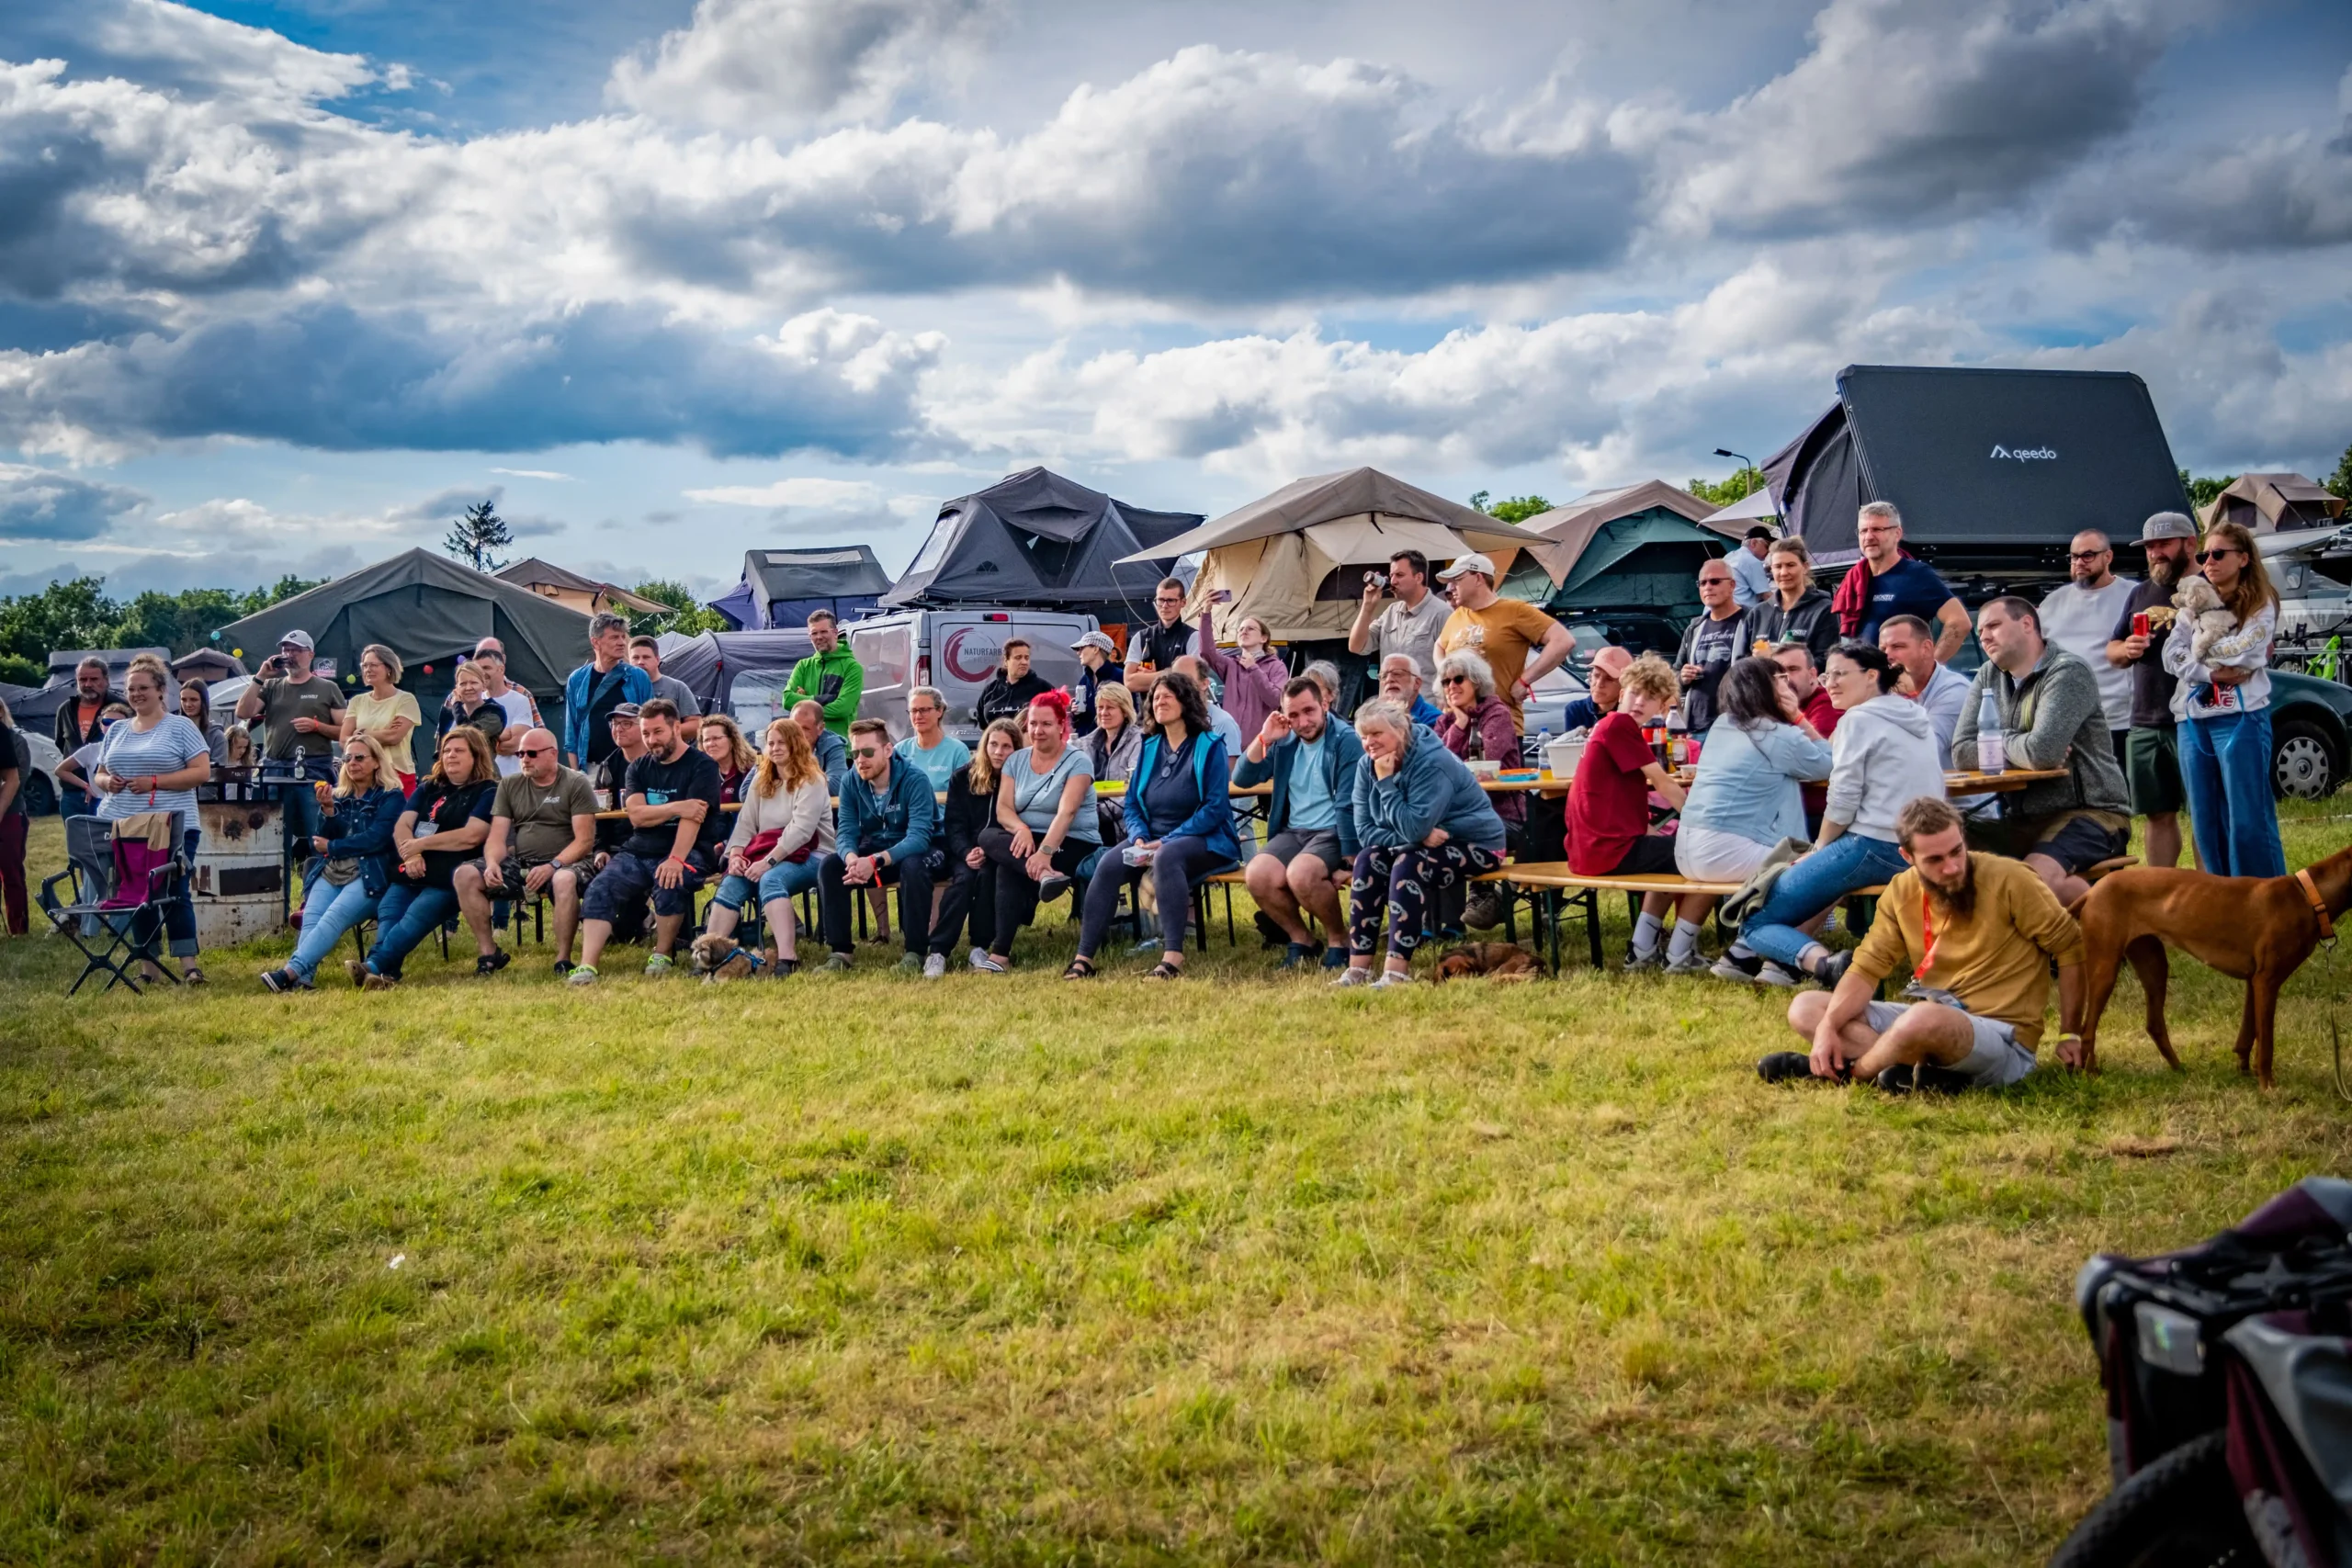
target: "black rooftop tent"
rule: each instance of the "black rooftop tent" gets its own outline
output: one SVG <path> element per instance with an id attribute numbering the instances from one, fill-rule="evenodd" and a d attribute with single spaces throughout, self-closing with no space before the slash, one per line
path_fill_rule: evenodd
<path id="1" fill-rule="evenodd" d="M 1838 402 L 1764 465 L 1770 493 L 1778 497 L 1790 531 L 1803 537 L 1821 564 L 1837 567 L 1856 558 L 1856 513 L 1866 502 L 1891 501 L 1903 514 L 1905 548 L 1925 558 L 1954 560 L 1987 571 L 2064 570 L 2064 551 L 2074 532 L 2096 526 L 2120 541 L 2136 539 L 2141 524 L 2154 512 L 2188 510 L 2188 497 L 2146 386 L 2137 376 L 2123 372 L 1852 366 L 1838 377 Z"/>
<path id="2" fill-rule="evenodd" d="M 1149 550 L 1202 523 L 1202 514 L 1149 511 L 1130 505 L 1039 467 L 943 505 L 932 532 L 904 575 L 881 600 L 884 608 L 981 604 L 1093 612 L 1102 621 L 1119 623 L 1149 618 L 1152 591 L 1174 556 L 1120 565 L 1121 558 Z"/>
<path id="3" fill-rule="evenodd" d="M 848 622 L 875 608 L 880 596 L 890 589 L 891 580 L 869 546 L 848 544 L 749 550 L 745 556 L 741 581 L 729 593 L 710 604 L 743 631 L 803 627 L 808 615 L 820 608 L 831 610 L 840 621 Z"/>

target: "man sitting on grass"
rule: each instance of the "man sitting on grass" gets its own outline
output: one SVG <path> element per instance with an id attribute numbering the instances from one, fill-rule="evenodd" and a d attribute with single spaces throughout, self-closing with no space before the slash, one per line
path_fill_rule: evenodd
<path id="1" fill-rule="evenodd" d="M 721 786 L 717 763 L 708 754 L 685 745 L 673 705 L 656 697 L 639 705 L 639 726 L 648 751 L 629 767 L 626 786 L 626 809 L 633 832 L 590 885 L 583 899 L 582 961 L 566 978 L 572 985 L 594 984 L 602 953 L 625 910 L 652 896 L 656 942 L 644 969 L 650 976 L 673 968 L 673 949 L 705 878 L 720 864 L 719 849 L 730 827 L 721 811 Z"/>
<path id="2" fill-rule="evenodd" d="M 1961 814 L 1943 797 L 1920 796 L 1905 804 L 1897 818 L 1898 848 L 1908 867 L 1891 879 L 1875 921 L 1833 992 L 1804 992 L 1792 1002 L 1788 1020 L 1812 1050 L 1770 1054 L 1758 1066 L 1765 1081 L 1866 1078 L 1893 1092 L 2007 1087 L 2032 1071 L 2047 1000 L 2049 965 L 2057 963 L 2062 1030 L 2058 1056 L 2070 1068 L 2079 1062 L 2082 932 L 2041 877 L 2018 862 L 1967 850 Z M 1873 1000 L 1880 981 L 1901 968 L 1910 971 L 1905 1003 Z"/>

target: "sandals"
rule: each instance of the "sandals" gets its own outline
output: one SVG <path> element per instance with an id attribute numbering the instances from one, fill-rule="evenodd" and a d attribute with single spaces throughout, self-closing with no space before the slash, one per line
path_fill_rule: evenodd
<path id="1" fill-rule="evenodd" d="M 1074 959 L 1066 968 L 1061 977 L 1067 982 L 1092 977 L 1099 972 L 1091 960 L 1081 957 Z"/>
<path id="2" fill-rule="evenodd" d="M 1169 963 L 1163 959 L 1142 977 L 1148 980 L 1161 981 L 1174 980 L 1183 978 L 1184 969 L 1180 965 Z"/>

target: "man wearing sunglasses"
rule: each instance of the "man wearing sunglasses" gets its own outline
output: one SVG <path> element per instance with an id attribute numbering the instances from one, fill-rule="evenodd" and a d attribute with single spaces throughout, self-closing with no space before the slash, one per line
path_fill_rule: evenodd
<path id="1" fill-rule="evenodd" d="M 819 883 L 823 935 L 831 953 L 823 970 L 834 974 L 853 967 L 850 887 L 898 885 L 905 951 L 900 967 L 920 972 L 930 945 L 932 884 L 927 863 L 939 809 L 928 777 L 922 769 L 895 756 L 887 725 L 879 719 L 858 719 L 850 727 L 852 773 L 842 781 L 837 811 L 836 850 L 820 862 Z"/>
<path id="2" fill-rule="evenodd" d="M 2131 671 L 2107 656 L 2112 630 L 2139 584 L 2112 571 L 2114 552 L 2108 536 L 2094 528 L 2075 534 L 2070 545 L 2070 581 L 2044 597 L 2038 612 L 2045 638 L 2086 662 L 2097 679 L 2103 711 L 2119 761 L 2125 755 L 2132 700 Z"/>
<path id="3" fill-rule="evenodd" d="M 592 874 L 596 835 L 595 802 L 586 774 L 560 765 L 559 741 L 549 730 L 534 727 L 521 736 L 515 755 L 521 771 L 502 779 L 494 797 L 492 822 L 481 860 L 459 866 L 453 876 L 453 888 L 482 957 L 477 972 L 487 973 L 505 964 L 494 940 L 492 897 L 535 897 L 545 893 L 555 906 L 556 973 L 568 974 L 580 918 L 581 890 Z"/>

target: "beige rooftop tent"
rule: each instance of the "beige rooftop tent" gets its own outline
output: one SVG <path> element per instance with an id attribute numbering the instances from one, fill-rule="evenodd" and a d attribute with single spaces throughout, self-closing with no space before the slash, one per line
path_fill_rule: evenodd
<path id="1" fill-rule="evenodd" d="M 1508 571 L 1510 553 L 1527 541 L 1517 528 L 1370 468 L 1306 478 L 1150 548 L 1150 558 L 1205 552 L 1185 611 L 1189 617 L 1210 613 L 1217 636 L 1229 639 L 1234 621 L 1257 615 L 1276 640 L 1305 641 L 1345 637 L 1361 601 L 1361 570 L 1381 569 L 1398 549 L 1419 549 L 1436 564 L 1476 550 L 1496 557 L 1498 571 Z"/>
<path id="2" fill-rule="evenodd" d="M 1544 543 L 1531 543 L 1530 555 L 1544 568 L 1555 586 L 1566 581 L 1592 540 L 1610 524 L 1658 509 L 1735 539 L 1744 537 L 1747 525 L 1744 520 L 1719 517 L 1717 510 L 1686 491 L 1663 480 L 1655 479 L 1591 493 L 1528 519 L 1521 526 L 1525 533 L 1541 536 Z"/>
<path id="3" fill-rule="evenodd" d="M 2208 527 L 2217 522 L 2235 522 L 2258 534 L 2318 526 L 2343 516 L 2346 502 L 2312 479 L 2294 472 L 2241 474 L 2199 513 L 2200 522 Z"/>

